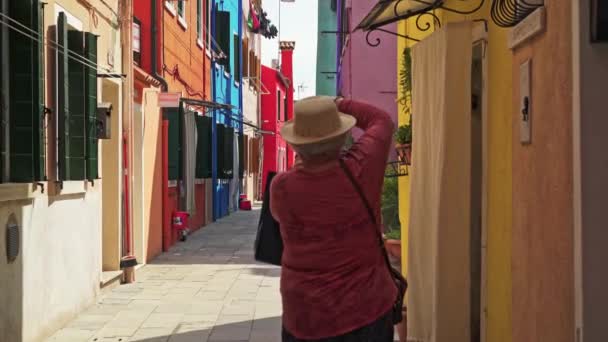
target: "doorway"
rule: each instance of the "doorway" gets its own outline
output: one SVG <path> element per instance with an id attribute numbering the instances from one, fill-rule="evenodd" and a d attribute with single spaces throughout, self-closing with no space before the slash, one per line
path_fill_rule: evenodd
<path id="1" fill-rule="evenodd" d="M 483 342 L 483 328 L 484 324 L 483 315 L 483 293 L 485 288 L 483 278 L 484 253 L 483 224 L 483 181 L 484 177 L 483 166 L 483 122 L 485 102 L 484 93 L 484 41 L 473 44 L 471 76 L 471 135 L 470 214 L 471 225 L 470 238 L 470 316 L 471 342 Z"/>

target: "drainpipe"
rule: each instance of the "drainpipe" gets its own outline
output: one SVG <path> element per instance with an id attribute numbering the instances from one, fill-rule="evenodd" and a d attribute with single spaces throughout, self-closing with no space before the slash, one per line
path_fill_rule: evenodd
<path id="1" fill-rule="evenodd" d="M 124 245 L 125 249 L 121 259 L 121 267 L 125 273 L 124 281 L 129 282 L 133 281 L 133 267 L 137 262 L 133 253 L 132 229 L 133 223 L 130 208 L 132 208 L 132 194 L 131 190 L 133 173 L 132 171 L 133 159 L 133 134 L 132 130 L 133 116 L 133 98 L 132 94 L 134 86 L 133 79 L 133 61 L 132 38 L 133 6 L 132 0 L 123 0 L 120 8 L 121 16 L 121 36 L 122 54 L 121 58 L 123 71 L 126 76 L 122 86 L 123 134 L 123 160 L 124 186 L 123 190 L 124 208 L 124 227 L 125 231 L 124 238 Z"/>
<path id="2" fill-rule="evenodd" d="M 158 68 L 159 66 L 157 52 L 158 45 L 158 40 L 157 36 L 158 34 L 157 17 L 158 11 L 157 0 L 151 0 L 151 4 L 152 8 L 151 13 L 151 54 L 152 52 L 151 58 L 152 76 L 156 79 L 161 83 L 161 90 L 165 93 L 168 89 L 168 85 L 166 81 L 158 72 Z M 162 0 L 160 2 L 162 5 Z"/>
<path id="3" fill-rule="evenodd" d="M 218 212 L 219 197 L 217 192 L 218 184 L 218 178 L 217 169 L 218 161 L 217 148 L 218 150 L 217 141 L 217 119 L 216 114 L 217 110 L 213 108 L 212 113 L 212 186 L 212 221 L 215 222 L 220 216 Z M 211 70 L 211 86 L 213 102 L 217 102 L 217 74 L 216 66 L 217 62 L 212 59 L 210 64 Z M 215 39 L 216 35 L 215 26 L 216 2 L 212 0 L 211 13 L 211 36 Z"/>

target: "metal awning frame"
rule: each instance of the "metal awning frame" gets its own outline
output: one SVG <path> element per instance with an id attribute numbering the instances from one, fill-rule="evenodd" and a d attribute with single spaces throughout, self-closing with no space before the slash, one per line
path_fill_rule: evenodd
<path id="1" fill-rule="evenodd" d="M 373 47 L 380 45 L 381 41 L 377 36 L 372 42 L 371 34 L 378 31 L 414 41 L 419 43 L 420 39 L 409 35 L 405 35 L 382 28 L 384 26 L 401 20 L 405 20 L 416 16 L 415 23 L 418 30 L 422 32 L 428 31 L 434 27 L 441 27 L 441 23 L 440 18 L 432 11 L 439 9 L 464 15 L 473 14 L 483 7 L 486 0 L 474 0 L 479 2 L 476 7 L 466 10 L 461 10 L 450 7 L 445 4 L 446 0 L 380 0 L 368 14 L 360 23 L 355 30 L 360 30 L 367 31 L 366 38 L 367 44 Z M 406 1 L 413 2 L 424 5 L 414 10 L 407 10 L 404 12 L 399 12 L 399 5 Z M 380 15 L 393 6 L 394 16 L 380 21 L 376 21 Z M 459 2 L 468 2 L 471 0 L 463 0 Z"/>

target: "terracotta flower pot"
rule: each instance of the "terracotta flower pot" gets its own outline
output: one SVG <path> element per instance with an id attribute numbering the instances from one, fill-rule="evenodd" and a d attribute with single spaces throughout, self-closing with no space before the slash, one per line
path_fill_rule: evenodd
<path id="1" fill-rule="evenodd" d="M 400 162 L 406 165 L 411 165 L 411 143 L 407 143 L 405 144 L 396 144 L 395 147 Z"/>
<path id="2" fill-rule="evenodd" d="M 385 246 L 389 254 L 398 259 L 401 260 L 401 242 L 402 241 L 398 240 L 389 239 L 385 241 Z"/>

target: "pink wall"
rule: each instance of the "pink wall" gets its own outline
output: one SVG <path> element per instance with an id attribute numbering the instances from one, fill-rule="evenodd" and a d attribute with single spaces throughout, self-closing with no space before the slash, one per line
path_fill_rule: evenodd
<path id="1" fill-rule="evenodd" d="M 382 32 L 377 31 L 370 34 L 370 41 L 374 43 L 376 38 L 380 38 L 380 44 L 376 47 L 369 46 L 366 41 L 366 32 L 358 31 L 351 34 L 349 43 L 346 49 L 341 68 L 339 90 L 342 96 L 370 103 L 388 112 L 397 124 L 397 107 L 396 98 L 398 98 L 397 89 L 397 42 L 395 36 Z M 347 7 L 350 17 L 349 31 L 353 31 L 370 10 L 377 2 L 377 0 L 359 0 L 348 2 Z M 397 24 L 390 24 L 382 28 L 393 32 L 397 31 Z"/>

